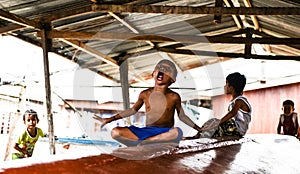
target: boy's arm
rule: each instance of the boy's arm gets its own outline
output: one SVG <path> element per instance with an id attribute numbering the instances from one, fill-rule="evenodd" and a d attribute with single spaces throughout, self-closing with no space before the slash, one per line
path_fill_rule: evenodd
<path id="1" fill-rule="evenodd" d="M 134 107 L 125 110 L 120 113 L 117 114 L 109 118 L 103 118 L 96 116 L 92 117 L 95 119 L 101 122 L 102 122 L 101 128 L 102 127 L 109 123 L 113 121 L 115 121 L 119 119 L 128 117 L 135 114 L 142 106 L 144 102 L 143 100 L 144 96 L 144 94 L 145 93 L 141 92 L 138 99 L 134 105 L 132 106 Z"/>
<path id="2" fill-rule="evenodd" d="M 241 109 L 245 111 L 249 111 L 250 110 L 249 108 L 243 100 L 237 99 L 235 102 L 233 107 L 231 111 L 228 112 L 225 116 L 221 118 L 220 123 L 220 124 L 225 122 L 231 118 L 233 118 L 237 113 L 239 109 Z"/>
<path id="3" fill-rule="evenodd" d="M 109 118 L 102 118 L 98 116 L 96 116 L 92 117 L 96 120 L 100 121 L 102 123 L 101 127 L 103 127 L 107 124 L 113 121 L 115 121 L 119 119 L 128 117 L 135 114 L 137 111 L 136 112 L 133 108 L 129 108 L 129 109 L 122 111 L 122 112 L 115 115 Z"/>
<path id="4" fill-rule="evenodd" d="M 140 109 L 144 103 L 143 98 L 144 98 L 144 94 L 145 93 L 141 92 L 138 98 L 138 99 L 132 107 L 132 108 L 127 109 L 123 111 L 120 113 L 119 113 L 112 117 L 113 119 L 112 121 L 118 120 L 119 119 L 128 117 L 135 114 Z"/>
<path id="5" fill-rule="evenodd" d="M 192 121 L 185 113 L 182 107 L 181 103 L 181 99 L 179 95 L 177 94 L 175 101 L 176 101 L 175 107 L 178 114 L 179 119 L 186 124 L 191 127 L 197 130 L 197 131 L 201 131 L 201 128 Z"/>
<path id="6" fill-rule="evenodd" d="M 279 120 L 279 123 L 277 127 L 277 134 L 280 134 L 281 132 L 281 124 Z"/>
<path id="7" fill-rule="evenodd" d="M 45 134 L 42 130 L 43 129 L 37 128 L 38 130 L 38 135 L 41 137 L 47 137 L 48 136 L 46 132 Z"/>
<path id="8" fill-rule="evenodd" d="M 298 133 L 299 125 L 298 120 L 298 116 L 297 114 L 295 120 L 296 124 L 295 122 L 296 126 L 295 124 L 296 130 L 295 134 L 297 138 L 299 136 Z"/>
<path id="9" fill-rule="evenodd" d="M 201 128 L 192 121 L 184 112 L 182 108 L 181 108 L 178 115 L 180 120 L 189 126 L 193 128 L 198 131 L 201 131 Z"/>
<path id="10" fill-rule="evenodd" d="M 280 115 L 278 124 L 277 129 L 277 134 L 281 134 L 281 129 L 282 125 L 281 120 L 281 115 Z"/>
<path id="11" fill-rule="evenodd" d="M 20 152 L 24 154 L 24 157 L 28 157 L 28 155 L 26 149 L 24 149 L 20 148 L 18 143 L 15 143 L 14 148 L 15 149 Z"/>

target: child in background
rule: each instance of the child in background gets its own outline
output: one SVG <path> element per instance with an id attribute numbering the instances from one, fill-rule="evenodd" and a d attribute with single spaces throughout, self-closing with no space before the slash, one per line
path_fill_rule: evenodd
<path id="1" fill-rule="evenodd" d="M 224 88 L 225 94 L 229 95 L 233 98 L 229 104 L 228 108 L 228 112 L 225 116 L 221 118 L 220 123 L 220 125 L 217 131 L 214 136 L 216 137 L 227 136 L 244 136 L 249 128 L 249 124 L 251 120 L 251 115 L 252 109 L 250 104 L 245 96 L 243 96 L 243 91 L 246 84 L 246 77 L 243 75 L 237 72 L 230 74 L 226 77 L 226 83 Z"/>
<path id="2" fill-rule="evenodd" d="M 299 126 L 298 122 L 297 113 L 294 112 L 295 108 L 294 107 L 294 102 L 290 100 L 285 100 L 283 103 L 283 109 L 282 107 L 283 112 L 284 113 L 280 115 L 280 117 L 277 129 L 277 133 L 280 134 L 295 136 L 297 136 L 297 134 Z M 283 128 L 283 132 L 281 131 L 282 129 L 280 128 Z"/>
<path id="3" fill-rule="evenodd" d="M 32 156 L 35 145 L 38 140 L 39 136 L 44 137 L 44 134 L 40 128 L 36 127 L 36 125 L 39 121 L 38 117 L 37 112 L 31 109 L 29 110 L 28 110 L 24 113 L 23 118 L 24 123 L 26 126 L 26 130 L 18 137 L 17 141 L 14 146 L 14 149 L 18 151 L 13 153 L 12 154 L 12 159 L 15 160 L 13 159 L 27 158 Z"/>
<path id="4" fill-rule="evenodd" d="M 246 97 L 243 96 L 243 91 L 246 84 L 246 77 L 238 72 L 229 74 L 226 78 L 226 83 L 224 87 L 224 92 L 232 97 L 231 101 L 228 107 L 228 113 L 220 119 L 213 118 L 204 123 L 199 132 L 195 136 L 186 138 L 184 139 L 207 138 L 211 138 L 222 137 L 226 136 L 241 137 L 245 135 L 248 129 L 249 124 L 251 120 L 251 114 L 252 110 L 251 106 Z"/>

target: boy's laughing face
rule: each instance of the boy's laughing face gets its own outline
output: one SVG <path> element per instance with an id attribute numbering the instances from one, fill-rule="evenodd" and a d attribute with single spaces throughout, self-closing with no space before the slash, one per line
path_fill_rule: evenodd
<path id="1" fill-rule="evenodd" d="M 166 63 L 159 63 L 155 68 L 154 72 L 153 73 L 155 79 L 159 81 L 170 80 L 170 82 L 174 83 L 176 79 L 175 75 L 175 71 L 171 66 Z"/>

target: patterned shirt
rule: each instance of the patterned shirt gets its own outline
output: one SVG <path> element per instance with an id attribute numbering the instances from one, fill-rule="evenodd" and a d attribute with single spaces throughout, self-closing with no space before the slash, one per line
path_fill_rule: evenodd
<path id="1" fill-rule="evenodd" d="M 26 149 L 28 155 L 31 156 L 32 156 L 35 145 L 35 144 L 38 140 L 39 136 L 44 137 L 44 133 L 43 132 L 40 128 L 36 128 L 37 132 L 35 136 L 36 137 L 32 137 L 27 130 L 27 129 L 19 136 L 17 142 L 15 143 L 19 144 L 20 148 L 25 149 Z M 24 154 L 20 152 L 16 153 L 13 154 L 19 157 L 17 158 L 23 158 L 24 156 Z"/>

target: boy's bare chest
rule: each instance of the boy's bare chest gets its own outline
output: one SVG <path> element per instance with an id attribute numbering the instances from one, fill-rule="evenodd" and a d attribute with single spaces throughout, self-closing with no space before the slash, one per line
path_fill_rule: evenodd
<path id="1" fill-rule="evenodd" d="M 169 96 L 158 94 L 153 94 L 155 95 L 150 95 L 145 101 L 145 106 L 147 111 L 151 110 L 154 111 L 160 112 L 164 112 L 171 108 L 174 108 L 171 106 L 174 106 L 174 102 Z"/>

